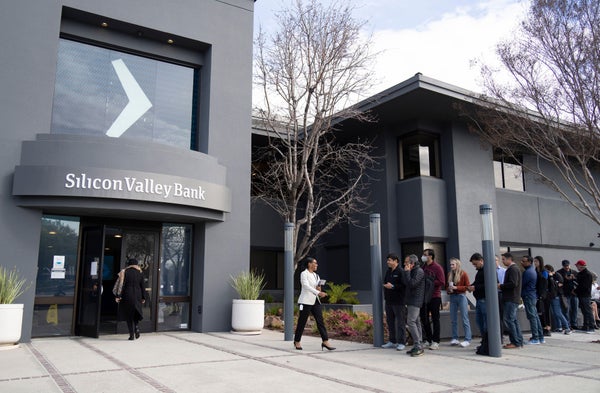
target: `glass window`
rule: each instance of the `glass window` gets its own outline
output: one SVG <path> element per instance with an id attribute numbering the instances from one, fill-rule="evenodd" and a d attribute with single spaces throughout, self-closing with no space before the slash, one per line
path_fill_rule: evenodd
<path id="1" fill-rule="evenodd" d="M 193 146 L 194 86 L 195 70 L 191 68 L 68 40 L 61 38 L 59 45 L 51 128 L 52 133 L 95 135 L 147 140 L 184 148 L 197 148 Z"/>
<path id="2" fill-rule="evenodd" d="M 38 262 L 38 269 L 36 287 L 36 296 L 74 296 L 77 261 L 77 254 L 79 234 L 79 219 L 71 217 L 47 216 L 43 216 L 42 221 Z M 64 275 L 61 269 L 64 269 Z"/>
<path id="3" fill-rule="evenodd" d="M 399 179 L 405 179 L 422 176 L 426 176 L 441 177 L 439 161 L 439 137 L 436 135 L 422 132 L 418 132 L 404 136 L 399 139 Z"/>
<path id="4" fill-rule="evenodd" d="M 158 331 L 179 330 L 189 330 L 190 302 L 160 302 L 158 312 Z"/>
<path id="5" fill-rule="evenodd" d="M 190 296 L 190 290 L 191 240 L 191 225 L 164 224 L 162 232 L 162 243 L 161 247 L 162 251 L 160 266 L 160 296 Z"/>
<path id="6" fill-rule="evenodd" d="M 71 335 L 71 329 L 73 313 L 73 304 L 35 304 L 33 309 L 32 328 L 32 337 L 65 336 Z"/>
<path id="7" fill-rule="evenodd" d="M 500 152 L 494 152 L 494 163 L 493 161 L 494 168 L 495 184 L 496 188 L 502 188 L 511 190 L 525 192 L 524 186 L 523 167 L 518 161 L 510 157 L 506 157 Z"/>
<path id="8" fill-rule="evenodd" d="M 32 325 L 32 337 L 60 335 L 71 335 L 75 286 L 77 270 L 77 259 L 79 236 L 79 218 L 59 216 L 42 216 L 41 229 L 38 257 L 38 265 L 35 300 Z"/>

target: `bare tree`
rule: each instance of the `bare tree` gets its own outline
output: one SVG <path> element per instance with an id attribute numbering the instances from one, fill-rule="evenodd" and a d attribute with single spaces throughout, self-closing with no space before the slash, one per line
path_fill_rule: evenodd
<path id="1" fill-rule="evenodd" d="M 496 81 L 498 73 L 487 66 L 482 69 L 489 98 L 481 98 L 475 129 L 485 140 L 522 164 L 525 169 L 557 192 L 580 212 L 600 225 L 600 191 L 597 185 L 600 153 L 599 117 L 600 113 L 600 4 L 597 0 L 533 0 L 528 13 L 513 39 L 497 45 L 497 53 L 512 82 L 503 84 Z M 534 159 L 522 159 L 528 155 Z"/>
<path id="2" fill-rule="evenodd" d="M 354 213 L 363 212 L 368 205 L 368 173 L 375 163 L 370 142 L 335 131 L 335 121 L 351 118 L 365 120 L 368 116 L 352 108 L 347 108 L 349 102 L 357 99 L 371 86 L 370 63 L 373 55 L 369 52 L 370 38 L 364 39 L 361 33 L 362 24 L 352 17 L 352 9 L 348 1 L 335 1 L 326 7 L 316 0 L 296 0 L 293 5 L 277 13 L 278 31 L 268 35 L 261 30 L 256 45 L 256 82 L 264 94 L 262 107 L 254 109 L 268 137 L 267 145 L 254 154 L 253 195 L 268 204 L 287 222 L 294 223 L 294 258 L 296 263 L 308 254 L 321 238 L 337 225 L 351 220 Z"/>

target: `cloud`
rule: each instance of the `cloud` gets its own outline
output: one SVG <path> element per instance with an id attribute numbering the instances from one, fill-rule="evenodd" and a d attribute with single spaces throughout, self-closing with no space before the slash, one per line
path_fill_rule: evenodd
<path id="1" fill-rule="evenodd" d="M 373 31 L 373 49 L 380 54 L 374 70 L 377 81 L 372 94 L 379 92 L 411 77 L 418 72 L 430 77 L 474 91 L 482 92 L 478 67 L 473 67 L 473 61 L 480 60 L 488 64 L 496 65 L 495 47 L 498 42 L 509 37 L 525 14 L 527 3 L 513 0 L 491 0 L 484 3 L 461 7 L 446 13 L 436 20 L 430 20 L 414 29 L 389 29 Z"/>

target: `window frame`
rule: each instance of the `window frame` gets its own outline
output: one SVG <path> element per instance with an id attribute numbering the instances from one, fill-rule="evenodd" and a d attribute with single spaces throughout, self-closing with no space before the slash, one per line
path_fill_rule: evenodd
<path id="1" fill-rule="evenodd" d="M 523 159 L 522 157 L 514 158 L 506 155 L 500 150 L 496 149 L 493 155 L 494 175 L 495 187 L 502 189 L 519 192 L 526 192 L 524 171 L 522 163 Z M 507 173 L 506 167 L 510 165 L 514 167 L 520 167 L 520 175 L 521 181 L 520 188 L 510 186 L 515 182 L 507 182 Z M 497 173 L 496 165 L 499 167 L 500 173 Z"/>
<path id="2" fill-rule="evenodd" d="M 419 130 L 399 136 L 397 141 L 398 173 L 398 180 L 404 180 L 419 177 L 429 177 L 442 178 L 440 146 L 440 135 L 435 133 Z M 418 142 L 418 146 L 427 146 L 429 155 L 429 174 L 423 174 L 423 169 L 421 165 L 421 160 L 422 158 L 419 153 L 419 174 L 407 174 L 405 167 L 407 166 L 405 162 L 405 145 L 413 139 Z M 417 145 L 415 143 L 409 143 L 408 147 Z M 426 143 L 422 144 L 425 139 Z"/>

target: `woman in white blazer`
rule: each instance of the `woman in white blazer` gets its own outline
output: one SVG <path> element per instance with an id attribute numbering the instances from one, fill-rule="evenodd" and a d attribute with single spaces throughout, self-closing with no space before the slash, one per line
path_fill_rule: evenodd
<path id="1" fill-rule="evenodd" d="M 319 276 L 315 273 L 318 266 L 317 259 L 310 257 L 305 258 L 307 268 L 300 273 L 301 292 L 298 299 L 299 309 L 299 316 L 294 339 L 294 345 L 296 350 L 302 350 L 300 343 L 301 339 L 309 314 L 312 314 L 315 321 L 322 340 L 321 349 L 335 350 L 328 342 L 328 335 L 323 320 L 320 298 L 327 296 L 326 292 L 322 292 L 319 283 Z"/>

